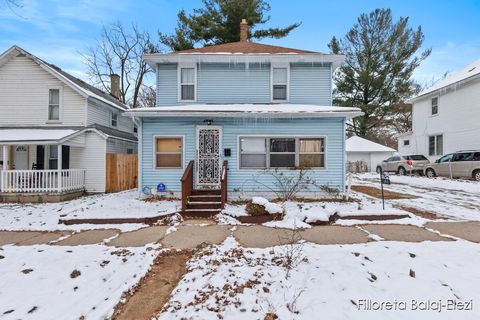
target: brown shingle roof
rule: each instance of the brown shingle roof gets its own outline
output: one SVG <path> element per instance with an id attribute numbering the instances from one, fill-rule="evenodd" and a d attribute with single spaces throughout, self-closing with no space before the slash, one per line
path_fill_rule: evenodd
<path id="1" fill-rule="evenodd" d="M 217 45 L 207 46 L 202 48 L 198 48 L 185 50 L 173 52 L 177 54 L 192 53 L 230 53 L 253 54 L 287 54 L 291 53 L 300 54 L 320 54 L 320 52 L 309 51 L 277 46 L 263 44 L 247 41 L 239 41 L 235 42 Z"/>

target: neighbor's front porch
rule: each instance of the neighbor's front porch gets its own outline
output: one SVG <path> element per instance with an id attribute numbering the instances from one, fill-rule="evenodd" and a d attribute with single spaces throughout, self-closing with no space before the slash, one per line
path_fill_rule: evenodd
<path id="1" fill-rule="evenodd" d="M 0 141 L 0 162 L 1 166 L 0 179 L 0 200 L 6 202 L 13 201 L 17 202 L 60 201 L 83 193 L 85 189 L 85 169 L 81 168 L 76 160 L 81 152 L 83 147 L 79 141 L 68 141 L 63 138 L 70 136 L 72 130 L 62 130 L 65 137 L 39 142 L 35 141 L 35 136 L 28 136 L 28 141 L 20 135 L 17 140 L 13 140 L 10 133 L 9 141 Z M 52 136 L 54 130 L 49 130 L 48 134 Z M 41 132 L 32 132 L 38 134 L 41 139 Z M 15 132 L 22 129 L 14 129 Z M 71 155 L 74 159 L 71 162 Z"/>

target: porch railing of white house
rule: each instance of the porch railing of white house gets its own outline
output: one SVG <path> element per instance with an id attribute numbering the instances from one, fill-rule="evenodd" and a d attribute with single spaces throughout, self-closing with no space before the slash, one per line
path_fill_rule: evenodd
<path id="1" fill-rule="evenodd" d="M 61 192 L 77 190 L 82 190 L 85 186 L 85 169 L 64 169 L 60 170 L 1 170 L 0 192 L 13 192 L 32 193 L 51 192 Z"/>

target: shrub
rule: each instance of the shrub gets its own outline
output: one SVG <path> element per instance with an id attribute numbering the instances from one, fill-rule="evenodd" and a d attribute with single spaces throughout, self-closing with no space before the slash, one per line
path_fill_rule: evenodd
<path id="1" fill-rule="evenodd" d="M 267 215 L 269 214 L 266 210 L 264 206 L 250 202 L 246 205 L 246 211 L 249 215 L 254 216 L 258 216 Z"/>

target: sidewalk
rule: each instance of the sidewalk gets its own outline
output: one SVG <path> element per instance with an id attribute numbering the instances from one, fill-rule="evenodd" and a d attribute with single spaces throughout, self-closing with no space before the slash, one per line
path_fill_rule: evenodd
<path id="1" fill-rule="evenodd" d="M 261 225 L 243 226 L 235 226 L 199 223 L 194 220 L 189 220 L 176 227 L 160 226 L 154 226 L 128 232 L 122 232 L 117 229 L 104 229 L 80 231 L 75 233 L 67 231 L 44 232 L 38 231 L 0 231 L 0 246 L 7 245 L 32 245 L 43 244 L 71 246 L 94 244 L 102 244 L 119 247 L 140 247 L 152 243 L 159 243 L 168 248 L 179 249 L 191 249 L 201 245 L 210 244 L 220 244 L 231 234 L 243 247 L 263 248 L 290 243 L 301 240 L 323 245 L 364 243 L 381 240 L 390 241 L 415 242 L 430 241 L 451 241 L 457 238 L 480 243 L 480 222 L 441 222 L 429 223 L 424 227 L 408 225 L 378 224 L 364 224 L 356 226 L 318 226 L 303 230 L 296 230 L 266 227 Z"/>

